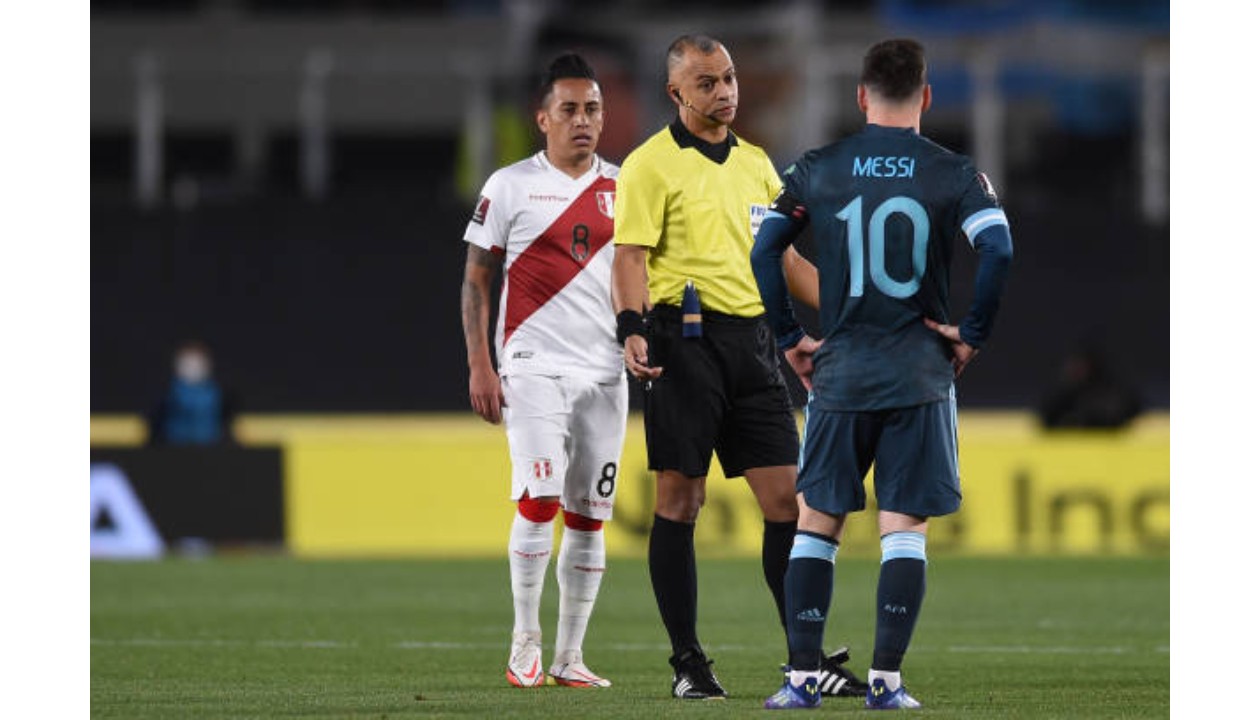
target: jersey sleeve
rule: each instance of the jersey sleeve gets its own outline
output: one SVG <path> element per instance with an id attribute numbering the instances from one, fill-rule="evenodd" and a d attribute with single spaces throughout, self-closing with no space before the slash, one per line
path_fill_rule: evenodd
<path id="1" fill-rule="evenodd" d="M 978 171 L 971 162 L 965 162 L 959 170 L 962 187 L 958 209 L 958 215 L 961 224 L 960 229 L 966 236 L 969 243 L 974 247 L 977 236 L 985 229 L 995 224 L 1006 224 L 1006 216 L 998 200 L 995 189 L 984 173 Z"/>
<path id="2" fill-rule="evenodd" d="M 782 267 L 782 257 L 788 246 L 792 244 L 808 222 L 808 216 L 804 204 L 788 190 L 789 183 L 794 188 L 799 184 L 795 178 L 797 165 L 793 163 L 784 173 L 781 185 L 755 237 L 750 259 L 768 321 L 776 337 L 776 343 L 781 351 L 795 346 L 805 334 L 796 318 Z"/>
<path id="3" fill-rule="evenodd" d="M 769 157 L 763 153 L 764 162 L 763 165 L 762 180 L 766 188 L 766 205 L 769 206 L 779 195 L 783 186 L 780 176 Z"/>
<path id="4" fill-rule="evenodd" d="M 803 202 L 808 198 L 809 194 L 808 190 L 811 164 L 816 156 L 816 151 L 812 150 L 803 155 L 782 171 L 781 178 L 781 184 L 784 193 Z"/>
<path id="5" fill-rule="evenodd" d="M 972 302 L 967 314 L 959 325 L 960 337 L 977 350 L 987 341 L 993 327 L 1013 255 L 1013 246 L 1008 220 L 997 198 L 996 192 L 987 177 L 967 162 L 962 169 L 965 186 L 959 206 L 960 229 L 979 256 L 979 260 Z"/>
<path id="6" fill-rule="evenodd" d="M 496 171 L 486 182 L 476 203 L 464 236 L 465 241 L 489 251 L 502 253 L 506 251 L 507 240 L 510 228 L 511 214 L 509 209 L 510 199 L 502 171 Z"/>
<path id="7" fill-rule="evenodd" d="M 614 200 L 614 243 L 620 245 L 632 245 L 655 247 L 661 239 L 664 227 L 667 188 L 663 178 L 643 161 L 642 156 L 632 153 L 623 163 L 617 178 L 617 190 Z"/>

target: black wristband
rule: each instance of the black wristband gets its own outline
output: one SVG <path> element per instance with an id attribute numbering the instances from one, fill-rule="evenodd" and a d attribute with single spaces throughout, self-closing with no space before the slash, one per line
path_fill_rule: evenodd
<path id="1" fill-rule="evenodd" d="M 638 335 L 646 337 L 647 329 L 643 315 L 639 312 L 631 310 L 624 310 L 616 315 L 617 326 L 616 333 L 617 340 L 620 344 L 624 344 L 627 338 L 632 335 Z"/>

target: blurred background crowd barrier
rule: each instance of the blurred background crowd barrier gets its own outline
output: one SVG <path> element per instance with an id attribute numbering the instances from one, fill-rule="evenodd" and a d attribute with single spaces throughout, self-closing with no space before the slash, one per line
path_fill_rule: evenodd
<path id="1" fill-rule="evenodd" d="M 91 3 L 91 397 L 93 462 L 114 489 L 118 467 L 136 491 L 134 463 L 149 435 L 145 422 L 167 392 L 172 352 L 191 339 L 212 348 L 216 378 L 230 399 L 237 444 L 223 450 L 279 488 L 258 501 L 277 522 L 257 520 L 240 543 L 286 541 L 335 553 L 308 523 L 336 515 L 296 511 L 322 481 L 367 488 L 381 479 L 365 456 L 330 481 L 309 475 L 313 436 L 331 453 L 348 437 L 388 455 L 449 432 L 474 434 L 495 459 L 506 452 L 499 427 L 464 425 L 467 380 L 458 301 L 464 254 L 462 237 L 477 191 L 491 171 L 540 147 L 526 101 L 541 66 L 558 51 L 583 51 L 598 71 L 608 110 L 599 153 L 615 163 L 673 116 L 663 90 L 665 47 L 681 32 L 704 32 L 722 39 L 732 51 L 742 87 L 737 132 L 766 148 L 780 169 L 803 151 L 861 127 L 854 94 L 863 50 L 877 39 L 910 34 L 926 43 L 934 101 L 922 131 L 945 146 L 971 155 L 994 182 L 1011 220 L 1017 255 L 994 338 L 958 385 L 961 408 L 1008 419 L 1025 436 L 968 455 L 968 415 L 962 421 L 964 463 L 1002 465 L 992 473 L 1016 525 L 1021 501 L 1038 493 L 1037 472 L 1022 486 L 1013 466 L 1053 468 L 1052 458 L 1073 453 L 1040 427 L 1128 427 L 1100 436 L 1112 460 L 1080 461 L 1080 490 L 1129 476 L 1139 489 L 1070 496 L 1060 508 L 1090 507 L 1124 538 L 1081 547 L 1128 550 L 1157 547 L 1167 535 L 1169 359 L 1169 8 L 1150 1 L 900 0 L 749 2 L 474 0 L 101 0 Z M 394 462 L 418 483 L 477 483 L 486 493 L 443 511 L 476 513 L 473 503 L 505 508 L 506 471 L 498 466 L 438 464 L 426 455 Z M 404 427 L 358 435 L 353 419 L 333 432 L 250 431 L 286 417 L 299 430 L 313 416 L 398 418 Z M 963 252 L 955 260 L 954 311 L 965 312 L 975 263 Z M 411 535 L 357 546 L 349 533 L 340 547 L 393 552 L 433 546 Z M 1153 428 L 1157 437 L 1154 464 L 1118 460 Z M 1054 550 L 1050 536 L 1020 543 L 1012 524 L 1004 548 Z M 1001 464 L 1002 447 L 1024 447 L 1028 463 Z M 187 460 L 170 460 L 165 474 L 184 478 Z M 642 451 L 631 435 L 626 456 Z"/>

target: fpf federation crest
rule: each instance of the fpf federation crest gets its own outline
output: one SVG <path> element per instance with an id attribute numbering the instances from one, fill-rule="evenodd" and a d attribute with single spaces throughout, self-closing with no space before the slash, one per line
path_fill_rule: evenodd
<path id="1" fill-rule="evenodd" d="M 595 193 L 598 208 L 601 213 L 609 219 L 613 219 L 615 194 L 615 191 L 598 191 Z"/>

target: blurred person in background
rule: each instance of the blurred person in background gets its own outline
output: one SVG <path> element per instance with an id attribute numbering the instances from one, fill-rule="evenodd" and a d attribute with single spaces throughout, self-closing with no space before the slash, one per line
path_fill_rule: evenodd
<path id="1" fill-rule="evenodd" d="M 1084 342 L 1064 360 L 1058 379 L 1041 400 L 1038 417 L 1045 429 L 1081 428 L 1092 429 L 1118 429 L 1126 426 L 1141 413 L 1143 404 L 1140 396 L 1134 388 L 1113 372 L 1102 350 L 1091 342 Z"/>
<path id="2" fill-rule="evenodd" d="M 618 181 L 613 282 L 618 335 L 627 369 L 645 385 L 645 428 L 649 466 L 656 473 L 654 516 L 649 538 L 649 569 L 658 609 L 671 643 L 672 695 L 685 699 L 718 699 L 727 697 L 697 636 L 698 593 L 694 536 L 714 452 L 727 478 L 744 477 L 763 513 L 762 570 L 784 625 L 784 576 L 796 528 L 795 478 L 799 445 L 796 418 L 748 258 L 754 233 L 782 184 L 766 152 L 732 132 L 739 99 L 735 68 L 728 50 L 714 38 L 697 34 L 678 37 L 667 50 L 667 94 L 677 107 L 677 118 L 629 154 Z M 828 692 L 840 695 L 862 694 L 865 686 L 841 664 L 849 657 L 843 647 L 828 658 Z M 782 260 L 796 287 L 815 293 L 808 302 L 816 306 L 817 276 L 811 265 L 792 250 Z"/>
<path id="3" fill-rule="evenodd" d="M 489 423 L 505 422 L 512 467 L 511 498 L 517 505 L 508 546 L 515 618 L 506 677 L 516 687 L 542 687 L 550 676 L 557 685 L 606 688 L 612 684 L 583 664 L 583 641 L 605 568 L 604 522 L 611 519 L 629 396 L 610 301 L 614 191 L 618 168 L 595 154 L 605 118 L 603 100 L 593 69 L 580 55 L 569 53 L 556 58 L 548 69 L 535 115 L 546 149 L 495 172 L 485 183 L 466 231 L 467 255 L 461 298 L 472 409 Z M 564 528 L 555 570 L 561 595 L 553 660 L 547 673 L 542 670 L 541 595 L 553 547 L 553 520 L 562 510 Z M 496 371 L 488 341 L 491 286 L 500 269 L 504 272 L 495 333 Z"/>
<path id="4" fill-rule="evenodd" d="M 809 151 L 783 172 L 784 191 L 774 202 L 757 235 L 751 259 L 778 344 L 810 391 L 798 487 L 800 516 L 786 579 L 790 657 L 781 689 L 764 702 L 767 709 L 818 708 L 823 638 L 834 585 L 834 562 L 848 513 L 865 509 L 864 479 L 873 464 L 882 555 L 876 597 L 876 633 L 865 704 L 871 709 L 911 709 L 921 707 L 902 684 L 901 670 L 926 590 L 926 536 L 929 518 L 954 513 L 961 506 L 954 383 L 985 343 L 993 327 L 1013 253 L 1007 218 L 989 181 L 967 157 L 945 149 L 920 135 L 921 116 L 932 104 L 924 48 L 915 40 L 895 39 L 874 44 L 864 58 L 856 102 L 866 118 L 865 129 L 828 146 Z M 779 258 L 811 221 L 820 283 L 822 344 L 813 341 L 795 320 Z M 959 234 L 977 251 L 979 263 L 971 306 L 959 325 L 950 325 L 949 266 Z"/>
<path id="5" fill-rule="evenodd" d="M 166 389 L 148 418 L 149 442 L 154 445 L 176 446 L 228 444 L 233 441 L 232 426 L 235 411 L 232 399 L 215 376 L 213 358 L 209 346 L 201 340 L 189 340 L 179 345 L 173 355 L 171 376 Z"/>

